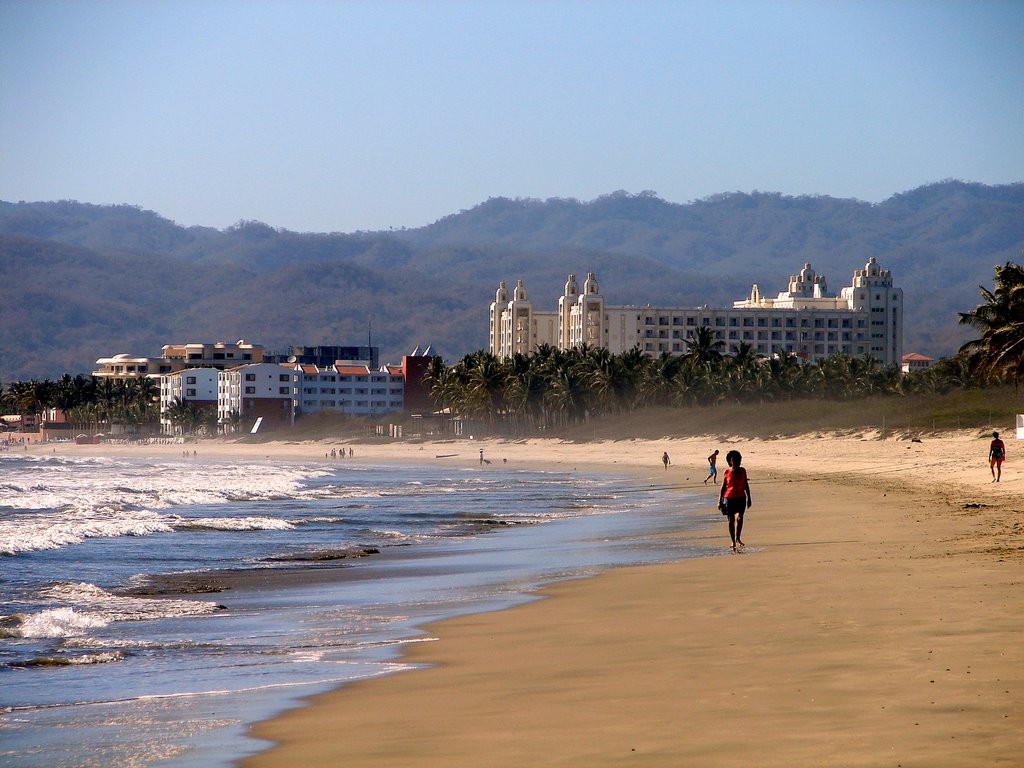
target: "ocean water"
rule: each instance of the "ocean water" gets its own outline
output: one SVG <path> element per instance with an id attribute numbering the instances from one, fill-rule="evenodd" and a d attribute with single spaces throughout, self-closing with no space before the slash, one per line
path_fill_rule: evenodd
<path id="1" fill-rule="evenodd" d="M 265 746 L 246 735 L 247 725 L 294 705 L 298 698 L 350 681 L 406 669 L 399 652 L 405 643 L 433 641 L 419 628 L 430 620 L 521 603 L 539 583 L 595 573 L 603 568 L 703 554 L 696 548 L 654 534 L 700 523 L 700 516 L 683 514 L 706 503 L 627 478 L 485 467 L 375 466 L 351 460 L 305 462 L 46 457 L 0 454 L 0 764 L 7 766 L 223 766 Z"/>

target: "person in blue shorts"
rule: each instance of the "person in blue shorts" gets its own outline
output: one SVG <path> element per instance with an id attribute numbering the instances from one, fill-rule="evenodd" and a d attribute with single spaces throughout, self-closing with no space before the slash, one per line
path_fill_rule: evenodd
<path id="1" fill-rule="evenodd" d="M 703 484 L 707 485 L 708 481 L 714 479 L 717 483 L 717 468 L 716 464 L 719 451 L 716 449 L 707 459 L 709 466 L 707 479 L 706 477 Z"/>

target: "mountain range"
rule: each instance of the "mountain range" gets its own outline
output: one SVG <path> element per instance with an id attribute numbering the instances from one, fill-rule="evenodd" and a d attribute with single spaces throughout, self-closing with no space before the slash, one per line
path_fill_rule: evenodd
<path id="1" fill-rule="evenodd" d="M 1020 258 L 1024 241 L 1024 183 L 993 186 L 947 180 L 895 195 L 878 204 L 821 196 L 785 196 L 775 193 L 727 193 L 684 204 L 668 202 L 651 193 L 614 192 L 591 201 L 494 198 L 420 228 L 381 232 L 299 233 L 248 220 L 223 230 L 184 226 L 132 205 L 102 206 L 76 202 L 0 202 L 0 382 L 91 371 L 97 358 L 122 353 L 155 357 L 164 343 L 247 339 L 275 352 L 297 344 L 380 345 L 382 361 L 397 362 L 401 354 L 429 344 L 449 361 L 487 346 L 487 312 L 499 280 L 523 279 L 535 308 L 554 309 L 567 274 L 595 272 L 608 305 L 725 305 L 747 296 L 754 282 L 768 296 L 785 289 L 788 277 L 810 262 L 836 292 L 873 255 L 905 293 L 904 349 L 942 357 L 971 337 L 955 316 L 979 303 L 978 285 L 992 286 L 993 266 Z"/>

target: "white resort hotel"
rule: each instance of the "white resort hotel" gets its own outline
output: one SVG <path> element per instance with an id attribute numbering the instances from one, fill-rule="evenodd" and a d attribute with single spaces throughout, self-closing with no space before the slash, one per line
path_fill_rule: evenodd
<path id="1" fill-rule="evenodd" d="M 816 274 L 809 264 L 789 279 L 788 289 L 771 298 L 763 295 L 755 283 L 747 299 L 734 302 L 732 308 L 627 306 L 607 307 L 593 272 L 588 274 L 581 293 L 575 275 L 569 274 L 556 311 L 536 311 L 529 300 L 522 280 L 518 280 L 511 297 L 503 280 L 490 307 L 489 351 L 501 358 L 530 353 L 545 343 L 561 350 L 584 345 L 605 348 L 617 355 L 638 345 L 649 356 L 685 353 L 687 337 L 698 327 L 709 327 L 723 344 L 722 351 L 732 353 L 745 341 L 757 355 L 792 354 L 806 360 L 815 360 L 839 353 L 857 356 L 868 353 L 883 363 L 899 365 L 902 357 L 903 290 L 894 286 L 891 271 L 881 268 L 872 256 L 862 269 L 855 270 L 850 285 L 842 288 L 838 295 L 829 292 L 824 276 Z"/>

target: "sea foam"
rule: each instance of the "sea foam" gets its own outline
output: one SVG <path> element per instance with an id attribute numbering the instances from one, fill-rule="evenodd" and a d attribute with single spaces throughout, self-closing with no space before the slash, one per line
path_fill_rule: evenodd
<path id="1" fill-rule="evenodd" d="M 64 604 L 59 607 L 49 608 L 36 613 L 19 615 L 12 634 L 19 637 L 32 638 L 74 637 L 87 634 L 89 630 L 105 627 L 113 622 L 147 620 L 208 614 L 219 610 L 220 605 L 207 601 L 172 599 L 151 599 L 116 595 L 95 585 L 83 582 L 59 582 L 42 591 L 41 596 L 47 600 Z"/>

